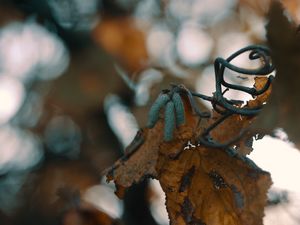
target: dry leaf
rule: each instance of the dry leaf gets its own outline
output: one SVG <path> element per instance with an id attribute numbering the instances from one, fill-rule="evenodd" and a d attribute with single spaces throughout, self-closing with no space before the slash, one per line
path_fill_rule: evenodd
<path id="1" fill-rule="evenodd" d="M 208 126 L 221 115 L 215 114 L 214 118 L 204 121 L 199 121 L 199 117 L 195 116 L 187 100 L 184 97 L 186 123 L 178 128 L 174 134 L 174 139 L 170 142 L 163 142 L 163 120 L 159 120 L 153 129 L 144 129 L 139 132 L 132 144 L 128 147 L 127 154 L 108 170 L 107 178 L 114 181 L 118 189 L 119 197 L 122 190 L 148 176 L 158 179 L 166 195 L 166 204 L 171 224 L 182 225 L 258 225 L 262 224 L 263 210 L 267 200 L 266 193 L 271 184 L 270 175 L 256 166 L 252 161 L 241 155 L 232 155 L 223 149 L 209 148 L 196 144 L 197 135 L 206 128 L 198 125 L 202 122 Z M 230 135 L 235 135 L 248 126 L 253 118 L 232 116 L 229 120 L 225 120 L 221 128 L 216 129 L 213 134 L 214 138 L 221 140 L 228 138 L 228 130 L 235 130 Z M 247 103 L 253 107 L 260 105 L 265 99 L 269 93 L 262 95 L 252 102 Z M 263 85 L 267 78 L 260 78 L 256 80 L 256 85 Z"/>
<path id="2" fill-rule="evenodd" d="M 119 160 L 112 167 L 106 171 L 108 180 L 114 180 L 117 187 L 117 191 L 116 194 L 120 197 L 122 197 L 123 188 L 129 188 L 133 183 L 137 183 L 146 177 L 156 177 L 157 175 L 155 167 L 158 159 L 158 153 L 162 148 L 170 149 L 175 145 L 179 147 L 177 151 L 174 147 L 174 152 L 170 153 L 170 156 L 175 158 L 179 151 L 185 146 L 187 141 L 191 136 L 191 135 L 196 128 L 198 118 L 193 116 L 187 116 L 191 114 L 191 108 L 187 106 L 185 101 L 185 103 L 186 115 L 187 115 L 186 124 L 182 125 L 179 130 L 175 131 L 175 136 L 179 139 L 166 144 L 163 140 L 163 121 L 161 120 L 157 123 L 153 129 L 144 128 L 140 130 L 131 144 L 127 147 L 125 155 Z"/>
<path id="3" fill-rule="evenodd" d="M 159 172 L 158 178 L 167 197 L 166 202 L 171 224 L 196 224 L 217 225 L 221 224 L 228 225 L 255 225 L 262 224 L 263 211 L 266 201 L 266 193 L 271 183 L 269 174 L 258 169 L 252 166 L 243 160 L 231 157 L 221 149 L 210 149 L 203 147 L 196 147 L 196 148 L 182 152 L 177 160 L 169 160 L 168 157 L 160 157 L 158 163 L 157 168 Z"/>
<path id="4" fill-rule="evenodd" d="M 252 142 L 250 147 L 248 142 L 251 142 L 252 138 L 255 134 L 255 133 L 247 131 L 247 130 L 257 117 L 243 116 L 235 114 L 228 118 L 222 123 L 218 127 L 218 129 L 214 129 L 211 133 L 212 137 L 216 140 L 221 143 L 225 143 L 233 138 L 238 136 L 243 132 L 244 137 L 237 143 L 236 143 L 239 155 L 245 155 L 249 154 L 252 150 Z M 256 99 L 248 101 L 246 107 L 254 108 L 262 105 L 266 102 L 268 98 L 271 93 L 272 87 L 270 87 L 267 91 L 260 95 L 256 97 Z M 267 77 L 255 77 L 255 87 L 258 91 L 263 88 L 267 82 Z M 210 119 L 209 124 L 211 124 L 217 120 L 220 116 L 219 114 L 215 113 L 211 120 Z"/>

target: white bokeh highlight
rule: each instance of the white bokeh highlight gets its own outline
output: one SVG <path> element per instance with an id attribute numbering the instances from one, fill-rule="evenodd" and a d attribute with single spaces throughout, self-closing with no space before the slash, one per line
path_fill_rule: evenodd
<path id="1" fill-rule="evenodd" d="M 91 187 L 84 193 L 83 198 L 86 201 L 92 204 L 97 208 L 102 211 L 106 213 L 113 218 L 121 218 L 123 211 L 123 205 L 120 199 L 118 199 L 116 195 L 114 193 L 113 189 L 106 185 L 96 185 Z"/>
<path id="2" fill-rule="evenodd" d="M 212 51 L 214 42 L 207 32 L 204 31 L 199 27 L 194 24 L 188 24 L 183 24 L 178 34 L 177 43 L 176 42 L 178 56 L 183 63 L 187 65 L 195 65 L 207 62 Z"/>
<path id="3" fill-rule="evenodd" d="M 22 83 L 13 77 L 5 75 L 0 75 L 0 125 L 8 122 L 17 113 L 24 101 L 26 93 Z"/>
<path id="4" fill-rule="evenodd" d="M 136 120 L 134 116 L 130 111 L 129 108 L 122 104 L 121 99 L 116 95 L 110 94 L 105 98 L 104 103 L 104 110 L 105 110 L 108 122 L 112 130 L 124 148 L 125 149 L 131 142 L 134 138 L 139 128 Z"/>
<path id="5" fill-rule="evenodd" d="M 170 15 L 176 19 L 181 20 L 194 19 L 198 21 L 199 23 L 207 25 L 212 25 L 223 20 L 228 16 L 229 16 L 233 9 L 236 4 L 236 0 L 190 0 L 192 1 L 172 0 L 168 5 L 168 11 Z"/>
<path id="6" fill-rule="evenodd" d="M 149 183 L 149 185 L 151 189 L 154 193 L 151 198 L 150 201 L 150 209 L 154 219 L 155 219 L 158 224 L 163 225 L 167 225 L 169 224 L 169 220 L 168 215 L 165 204 L 165 201 L 166 197 L 164 192 L 162 189 L 158 180 L 151 179 Z"/>
<path id="7" fill-rule="evenodd" d="M 55 35 L 36 23 L 31 21 L 25 22 L 14 22 L 7 25 L 0 30 L 0 66 L 2 71 L 6 74 L 20 78 L 24 82 L 32 79 L 36 77 L 43 80 L 47 80 L 55 78 L 62 74 L 69 64 L 69 55 L 62 41 Z"/>
<path id="8" fill-rule="evenodd" d="M 300 192 L 300 180 L 294 178 L 298 176 L 300 169 L 300 154 L 299 150 L 294 147 L 292 143 L 289 143 L 276 138 L 273 138 L 269 136 L 266 136 L 262 139 L 254 142 L 253 146 L 254 150 L 249 157 L 260 167 L 265 170 L 270 172 L 272 177 L 273 182 L 273 186 L 279 188 L 284 189 L 290 191 Z"/>
<path id="9" fill-rule="evenodd" d="M 158 23 L 151 28 L 147 36 L 147 38 L 146 43 L 149 54 L 152 59 L 152 60 L 160 62 L 163 64 L 165 63 L 166 57 L 170 57 L 168 55 L 171 50 L 174 46 L 174 42 L 175 38 L 174 36 L 166 24 L 160 23 Z"/>
<path id="10" fill-rule="evenodd" d="M 266 207 L 264 221 L 264 225 L 280 225 L 284 224 L 291 225 L 299 225 L 300 217 L 299 213 L 300 205 L 300 182 L 298 178 L 300 167 L 300 152 L 292 143 L 268 136 L 266 136 L 262 139 L 254 142 L 254 150 L 249 157 L 260 167 L 264 170 L 270 172 L 273 182 L 273 184 L 270 191 L 285 192 L 287 193 L 287 202 L 281 202 L 277 205 Z"/>
<path id="11" fill-rule="evenodd" d="M 3 143 L 0 147 L 0 175 L 5 173 L 10 172 L 22 171 L 30 169 L 39 163 L 43 157 L 42 145 L 39 139 L 34 135 L 29 132 L 16 127 L 10 126 L 2 126 L 0 129 L 0 143 Z"/>

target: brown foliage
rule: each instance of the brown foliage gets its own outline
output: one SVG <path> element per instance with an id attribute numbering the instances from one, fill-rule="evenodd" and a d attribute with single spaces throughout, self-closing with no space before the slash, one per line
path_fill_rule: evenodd
<path id="1" fill-rule="evenodd" d="M 110 54 L 117 58 L 123 65 L 128 71 L 135 72 L 141 70 L 144 66 L 148 58 L 148 55 L 145 44 L 145 36 L 143 32 L 136 27 L 134 19 L 121 17 L 119 18 L 104 18 L 98 25 L 95 29 L 93 37 L 98 44 Z"/>
<path id="2" fill-rule="evenodd" d="M 163 137 L 163 120 L 159 121 L 152 129 L 145 128 L 140 131 L 133 142 L 127 149 L 126 155 L 118 161 L 107 172 L 107 180 L 113 180 L 118 188 L 117 193 L 120 198 L 124 189 L 148 176 L 158 179 L 166 195 L 166 204 L 171 224 L 183 225 L 187 224 L 208 225 L 257 225 L 262 224 L 263 210 L 266 200 L 266 193 L 271 184 L 270 174 L 259 168 L 242 154 L 230 155 L 228 151 L 223 149 L 209 148 L 195 143 L 197 136 L 201 133 L 221 115 L 215 113 L 211 119 L 200 119 L 194 115 L 190 105 L 183 96 L 185 107 L 186 123 L 178 128 L 174 134 L 174 139 L 170 142 L 164 142 Z M 253 119 L 249 117 L 231 116 L 220 125 L 214 132 L 212 136 L 217 140 L 224 140 L 238 134 L 250 125 Z M 269 92 L 248 103 L 252 107 L 257 106 L 264 102 Z M 267 81 L 264 77 L 256 80 L 256 85 L 262 85 Z"/>
<path id="3" fill-rule="evenodd" d="M 243 135 L 243 137 L 240 141 L 236 143 L 238 150 L 239 155 L 245 155 L 249 154 L 252 150 L 252 144 L 251 139 L 252 141 L 253 132 L 249 132 L 247 129 L 254 121 L 257 118 L 249 116 L 243 116 L 235 114 L 226 119 L 226 122 L 222 123 L 218 126 L 218 129 L 214 129 L 211 133 L 212 137 L 216 140 L 222 143 L 226 142 L 234 137 L 237 137 Z M 254 108 L 264 104 L 267 100 L 271 92 L 272 88 L 271 86 L 266 92 L 258 96 L 255 100 L 251 100 L 247 103 L 246 107 Z M 255 88 L 259 90 L 263 88 L 266 83 L 266 77 L 255 77 Z M 221 116 L 215 112 L 214 115 L 209 121 L 209 124 L 213 123 L 216 120 Z"/>

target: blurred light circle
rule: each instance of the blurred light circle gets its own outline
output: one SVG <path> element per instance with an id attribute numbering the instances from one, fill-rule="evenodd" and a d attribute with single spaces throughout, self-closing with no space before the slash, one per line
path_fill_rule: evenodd
<path id="1" fill-rule="evenodd" d="M 67 157 L 72 159 L 77 158 L 80 152 L 81 138 L 82 140 L 80 128 L 74 122 L 70 117 L 66 116 L 57 116 L 50 120 L 45 130 L 45 141 L 50 151 L 55 154 L 59 155 L 63 155 Z"/>
<path id="2" fill-rule="evenodd" d="M 113 94 L 110 94 L 105 97 L 104 104 L 104 108 L 107 118 L 110 127 L 114 133 L 125 149 L 132 141 L 134 138 L 138 130 L 138 125 L 136 119 L 127 106 L 123 104 L 121 100 L 118 96 Z"/>
<path id="3" fill-rule="evenodd" d="M 12 123 L 16 125 L 17 124 L 22 127 L 34 127 L 38 122 L 42 115 L 43 111 L 43 107 L 42 96 L 38 93 L 34 91 L 30 91 L 32 92 L 27 92 L 26 99 L 18 112 L 12 120 Z"/>
<path id="4" fill-rule="evenodd" d="M 24 81 L 33 79 L 35 76 L 43 80 L 53 79 L 62 74 L 63 71 L 67 68 L 69 61 L 69 55 L 62 41 L 54 34 L 50 32 L 43 27 L 33 22 L 28 21 L 23 23 L 19 22 L 15 22 L 7 25 L 0 30 L 0 64 L 1 70 L 7 74 L 18 77 Z"/>
<path id="5" fill-rule="evenodd" d="M 190 0 L 185 1 L 179 0 L 171 0 L 167 6 L 168 12 L 169 13 L 176 19 L 181 20 L 187 19 L 191 14 L 191 10 L 193 5 L 195 5 L 193 2 L 195 1 L 188 1 Z"/>
<path id="6" fill-rule="evenodd" d="M 213 46 L 213 41 L 211 37 L 197 26 L 191 26 L 188 24 L 183 26 L 182 28 L 179 32 L 177 40 L 177 49 L 178 55 L 181 61 L 186 64 L 189 65 L 195 65 L 203 63 L 208 60 L 209 57 L 211 53 Z"/>
<path id="7" fill-rule="evenodd" d="M 245 47 L 251 44 L 252 42 L 249 36 L 246 34 L 242 32 L 230 32 L 221 36 L 218 40 L 217 46 L 216 53 L 215 57 L 221 57 L 226 58 L 230 56 L 232 54 L 240 49 Z M 256 62 L 260 60 L 249 60 L 249 51 L 247 55 L 247 53 L 240 55 L 230 63 L 232 63 L 238 65 L 241 67 L 249 68 L 249 67 L 253 68 L 259 66 Z"/>
<path id="8" fill-rule="evenodd" d="M 157 70 L 153 69 L 148 69 L 144 71 L 143 71 L 139 77 L 140 77 L 139 81 L 136 88 L 135 99 L 135 103 L 139 106 L 143 106 L 147 104 L 150 98 L 150 93 L 151 89 L 155 84 L 159 83 L 163 80 L 163 76 L 161 72 Z"/>
<path id="9" fill-rule="evenodd" d="M 236 4 L 237 0 L 185 0 L 187 1 L 179 0 L 172 0 L 168 5 L 167 12 L 171 15 L 173 20 L 184 21 L 184 20 L 193 19 L 197 20 L 200 24 L 212 25 L 220 21 L 228 16 Z"/>
<path id="10" fill-rule="evenodd" d="M 214 91 L 215 91 L 215 81 L 214 68 L 211 64 L 210 66 L 205 67 L 201 73 L 201 75 L 196 77 L 198 78 L 197 79 L 195 85 L 196 91 L 202 94 L 209 95 L 207 96 L 212 96 Z M 207 108 L 212 109 L 212 107 L 211 102 L 200 99 L 201 103 L 204 104 Z"/>
<path id="11" fill-rule="evenodd" d="M 191 14 L 200 21 L 204 24 L 212 25 L 226 18 L 231 12 L 234 7 L 237 3 L 237 0 L 197 0 L 199 1 L 194 1 L 194 4 L 192 4 L 191 9 Z"/>
<path id="12" fill-rule="evenodd" d="M 295 147 L 292 143 L 283 141 L 279 139 L 268 136 L 266 136 L 262 139 L 254 142 L 253 145 L 255 151 L 252 152 L 249 157 L 260 167 L 265 170 L 271 173 L 273 183 L 273 187 L 281 188 L 287 190 L 292 191 L 299 192 L 300 188 L 300 181 L 293 178 L 297 177 L 300 169 L 300 152 Z"/>
<path id="13" fill-rule="evenodd" d="M 22 171 L 27 170 L 39 163 L 43 156 L 42 146 L 40 140 L 36 136 L 31 133 L 12 126 L 5 126 L 0 128 L 0 144 L 1 142 L 0 151 L 0 174 L 3 174 L 7 172 L 14 171 Z"/>
<path id="14" fill-rule="evenodd" d="M 159 17 L 160 13 L 161 13 L 160 4 L 158 1 L 154 0 L 143 0 L 138 2 L 134 13 L 135 17 L 139 20 L 145 20 L 143 21 L 153 22 L 154 19 L 158 17 Z"/>
<path id="15" fill-rule="evenodd" d="M 151 57 L 155 60 L 160 61 L 164 61 L 166 56 L 169 52 L 173 45 L 174 41 L 174 37 L 173 35 L 166 25 L 162 24 L 157 24 L 151 29 L 147 38 L 147 46 L 150 57 Z"/>
<path id="16" fill-rule="evenodd" d="M 9 121 L 18 111 L 22 105 L 23 102 L 26 94 L 22 83 L 16 79 L 12 77 L 4 75 L 0 75 L 0 125 L 5 123 Z"/>
<path id="17" fill-rule="evenodd" d="M 100 4 L 98 0 L 85 0 L 87 1 L 75 0 L 62 1 L 52 0 L 47 0 L 50 10 L 53 15 L 54 19 L 58 22 L 58 24 L 64 28 L 79 31 L 89 31 L 94 28 L 98 21 L 99 20 L 98 15 L 98 4 Z"/>
<path id="18" fill-rule="evenodd" d="M 299 176 L 300 164 L 300 153 L 291 142 L 285 141 L 270 136 L 266 136 L 259 140 L 253 142 L 254 151 L 249 156 L 259 167 L 271 174 L 273 184 L 268 194 L 269 200 L 274 199 L 274 194 L 285 195 L 285 198 L 281 199 L 275 196 L 275 200 L 278 199 L 276 204 L 270 205 L 265 208 L 264 225 L 279 225 L 283 224 L 294 225 L 298 225 L 300 220 L 299 214 L 300 204 L 299 202 L 300 198 L 300 183 L 299 179 L 295 179 Z M 276 136 L 286 139 L 288 137 L 281 128 L 280 132 L 277 130 Z"/>
<path id="19" fill-rule="evenodd" d="M 300 217 L 299 213 L 300 205 L 300 195 L 299 190 L 297 191 L 289 191 L 285 189 L 283 189 L 271 187 L 268 194 L 269 199 L 273 197 L 277 203 L 266 207 L 265 210 L 265 215 L 263 219 L 263 224 L 266 225 L 280 225 L 284 224 L 289 225 L 299 225 Z"/>

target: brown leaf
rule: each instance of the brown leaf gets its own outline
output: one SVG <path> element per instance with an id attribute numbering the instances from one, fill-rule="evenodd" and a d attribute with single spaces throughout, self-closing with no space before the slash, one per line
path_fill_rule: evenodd
<path id="1" fill-rule="evenodd" d="M 178 146 L 180 151 L 190 137 L 196 126 L 198 118 L 192 115 L 190 107 L 186 106 L 185 109 L 187 109 L 185 113 L 187 117 L 186 124 L 181 126 L 180 130 L 175 131 L 176 141 L 168 142 L 169 143 L 163 141 L 163 127 L 164 125 L 162 120 L 157 123 L 153 129 L 145 128 L 139 131 L 132 143 L 126 149 L 126 154 L 104 173 L 107 173 L 107 181 L 114 180 L 117 187 L 118 188 L 116 194 L 121 198 L 123 194 L 123 188 L 128 188 L 134 183 L 140 182 L 145 177 L 157 177 L 156 169 L 156 165 L 158 158 L 158 153 L 159 151 L 163 152 L 163 149 L 170 149 L 174 146 Z M 173 147 L 173 152 L 168 155 L 175 158 L 179 151 Z"/>
<path id="2" fill-rule="evenodd" d="M 267 26 L 267 36 L 271 51 L 271 56 L 276 69 L 276 77 L 274 81 L 272 94 L 268 103 L 255 124 L 255 127 L 259 129 L 263 128 L 265 132 L 271 132 L 276 128 L 281 127 L 287 132 L 290 139 L 292 141 L 298 146 L 300 146 L 299 123 L 300 125 L 300 107 L 299 103 L 300 95 L 300 37 L 296 25 L 288 20 L 284 13 L 282 6 L 278 2 L 274 2 L 269 13 L 269 23 Z"/>
<path id="3" fill-rule="evenodd" d="M 150 176 L 158 179 L 166 195 L 166 204 L 171 224 L 182 225 L 258 225 L 262 224 L 263 210 L 266 203 L 266 193 L 271 184 L 270 175 L 256 166 L 252 161 L 243 156 L 237 155 L 233 156 L 223 149 L 209 148 L 196 144 L 197 135 L 200 133 L 216 119 L 221 116 L 215 113 L 213 119 L 200 119 L 194 115 L 187 99 L 183 98 L 185 106 L 186 123 L 177 129 L 171 142 L 163 142 L 163 120 L 159 121 L 153 129 L 142 129 L 128 149 L 126 155 L 108 170 L 108 180 L 114 180 L 116 186 L 126 188 L 146 177 Z M 232 116 L 223 122 L 221 127 L 213 131 L 213 137 L 219 140 L 231 137 L 227 134 L 235 135 L 248 126 L 253 118 Z M 258 106 L 264 101 L 268 94 L 259 96 L 256 100 L 247 103 L 252 107 Z M 266 79 L 256 79 L 256 85 L 263 85 Z"/>
<path id="4" fill-rule="evenodd" d="M 255 117 L 245 116 L 234 114 L 228 118 L 222 123 L 218 127 L 218 129 L 214 129 L 211 133 L 212 137 L 220 143 L 224 143 L 231 140 L 232 138 L 240 136 L 242 134 L 245 136 L 238 142 L 236 144 L 238 148 L 238 153 L 241 155 L 246 155 L 250 153 L 251 149 L 248 143 L 251 138 L 255 135 L 253 132 L 247 132 L 247 128 L 253 123 L 256 118 Z M 254 108 L 262 105 L 266 102 L 268 98 L 271 93 L 271 86 L 267 91 L 262 94 L 258 96 L 253 100 L 248 101 L 246 107 Z M 255 77 L 255 88 L 258 90 L 262 89 L 265 85 L 267 81 L 267 77 Z M 211 120 L 207 123 L 211 124 L 220 118 L 220 115 L 215 112 Z"/>
<path id="5" fill-rule="evenodd" d="M 143 177 L 150 176 L 156 176 L 155 165 L 158 155 L 158 145 L 161 140 L 162 133 L 162 129 L 149 129 L 145 128 L 145 129 L 140 130 L 135 138 L 135 142 L 142 142 L 141 148 L 138 144 L 136 147 L 135 144 L 129 146 L 134 146 L 134 148 L 127 152 L 127 154 L 115 163 L 113 167 L 103 173 L 107 173 L 107 181 L 114 180 L 117 187 L 116 193 L 119 197 L 123 197 L 124 192 L 124 188 L 130 187 L 133 183 L 137 183 L 141 181 Z M 161 123 L 156 126 L 157 128 Z M 126 149 L 129 150 L 129 148 Z"/>
<path id="6" fill-rule="evenodd" d="M 220 225 L 218 224 L 231 225 L 239 224 L 242 225 L 253 224 L 257 225 L 262 224 L 263 211 L 266 200 L 266 193 L 271 183 L 270 177 L 268 173 L 264 172 L 241 159 L 230 157 L 225 151 L 218 149 L 211 149 L 203 147 L 197 147 L 193 149 L 184 151 L 177 160 L 170 160 L 166 157 L 164 158 L 160 157 L 158 164 L 159 174 L 158 178 L 164 191 L 166 192 L 166 203 L 170 219 L 173 224 L 193 224 Z"/>

